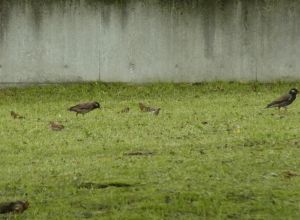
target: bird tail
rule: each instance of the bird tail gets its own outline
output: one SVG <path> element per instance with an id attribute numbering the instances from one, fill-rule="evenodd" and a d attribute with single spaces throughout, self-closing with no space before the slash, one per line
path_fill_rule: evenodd
<path id="1" fill-rule="evenodd" d="M 154 114 L 157 115 L 158 115 L 161 109 L 159 108 L 155 110 Z"/>

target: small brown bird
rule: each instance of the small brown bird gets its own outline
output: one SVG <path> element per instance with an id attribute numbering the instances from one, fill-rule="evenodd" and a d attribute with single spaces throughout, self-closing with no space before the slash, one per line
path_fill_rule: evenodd
<path id="1" fill-rule="evenodd" d="M 120 113 L 128 113 L 130 110 L 130 108 L 128 107 L 126 107 L 119 112 Z"/>
<path id="2" fill-rule="evenodd" d="M 282 106 L 283 107 L 286 109 L 286 107 L 292 103 L 295 100 L 298 93 L 298 90 L 294 88 L 292 88 L 289 92 L 289 93 L 280 97 L 276 99 L 265 107 L 268 108 L 277 107 L 279 110 Z"/>
<path id="3" fill-rule="evenodd" d="M 299 174 L 292 171 L 285 171 L 282 173 L 285 178 L 290 178 L 294 177 L 299 176 Z"/>
<path id="4" fill-rule="evenodd" d="M 154 115 L 158 115 L 161 109 L 162 108 L 155 108 L 147 106 L 146 107 L 143 103 L 139 103 L 139 107 L 142 112 L 150 112 L 154 114 Z"/>
<path id="5" fill-rule="evenodd" d="M 10 113 L 13 118 L 16 119 L 23 119 L 26 118 L 13 111 L 10 112 Z"/>
<path id="6" fill-rule="evenodd" d="M 150 108 L 146 106 L 142 103 L 139 103 L 139 107 L 142 112 L 148 112 Z"/>
<path id="7" fill-rule="evenodd" d="M 27 201 L 18 201 L 14 202 L 4 203 L 0 204 L 0 214 L 11 213 L 9 212 L 18 213 L 23 213 L 29 206 L 29 202 Z"/>
<path id="8" fill-rule="evenodd" d="M 75 105 L 76 106 L 71 107 L 67 110 L 76 112 L 76 117 L 79 114 L 85 115 L 84 114 L 89 112 L 95 109 L 100 108 L 101 108 L 100 104 L 97 102 L 86 102 L 88 103 L 83 103 Z"/>
<path id="9" fill-rule="evenodd" d="M 50 128 L 54 131 L 62 131 L 60 130 L 64 129 L 64 125 L 60 124 L 57 122 L 55 122 L 51 121 L 50 124 Z"/>

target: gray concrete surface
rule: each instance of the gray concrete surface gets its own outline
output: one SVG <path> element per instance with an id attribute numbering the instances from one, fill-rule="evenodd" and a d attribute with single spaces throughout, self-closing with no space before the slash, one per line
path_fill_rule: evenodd
<path id="1" fill-rule="evenodd" d="M 193 82 L 217 80 L 233 80 L 242 81 L 257 80 L 262 81 L 285 80 L 300 80 L 300 65 L 298 61 L 300 54 L 300 1 L 295 0 L 157 0 L 0 0 L 0 83 L 37 83 L 91 81 L 154 82 L 160 81 L 177 82 Z"/>

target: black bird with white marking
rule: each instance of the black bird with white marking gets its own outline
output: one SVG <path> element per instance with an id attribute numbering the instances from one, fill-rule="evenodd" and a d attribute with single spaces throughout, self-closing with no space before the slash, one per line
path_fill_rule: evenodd
<path id="1" fill-rule="evenodd" d="M 283 107 L 284 108 L 285 108 L 289 105 L 295 100 L 298 93 L 298 90 L 294 88 L 292 88 L 289 92 L 289 93 L 280 97 L 276 99 L 272 102 L 266 106 L 266 108 L 270 108 L 277 107 L 279 109 Z"/>
<path id="2" fill-rule="evenodd" d="M 0 206 L 0 214 L 13 213 L 23 213 L 29 206 L 29 202 L 27 201 L 17 201 L 15 202 L 1 203 Z"/>
<path id="3" fill-rule="evenodd" d="M 78 104 L 74 106 L 69 108 L 68 110 L 71 111 L 76 112 L 76 117 L 78 114 L 82 114 L 83 115 L 93 110 L 98 108 L 100 109 L 101 107 L 99 103 L 97 102 L 86 102 L 88 103 L 84 103 Z"/>

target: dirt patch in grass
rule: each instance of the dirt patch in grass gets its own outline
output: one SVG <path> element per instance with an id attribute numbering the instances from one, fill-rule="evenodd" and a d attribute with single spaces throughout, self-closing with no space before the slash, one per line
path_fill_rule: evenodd
<path id="1" fill-rule="evenodd" d="M 150 156 L 154 155 L 154 152 L 140 151 L 134 151 L 136 152 L 132 152 L 124 153 L 125 156 Z"/>
<path id="2" fill-rule="evenodd" d="M 124 188 L 133 187 L 134 185 L 132 184 L 116 182 L 110 183 L 100 183 L 88 182 L 84 182 L 86 183 L 82 183 L 78 185 L 78 188 L 93 189 L 104 189 L 110 187 Z"/>

